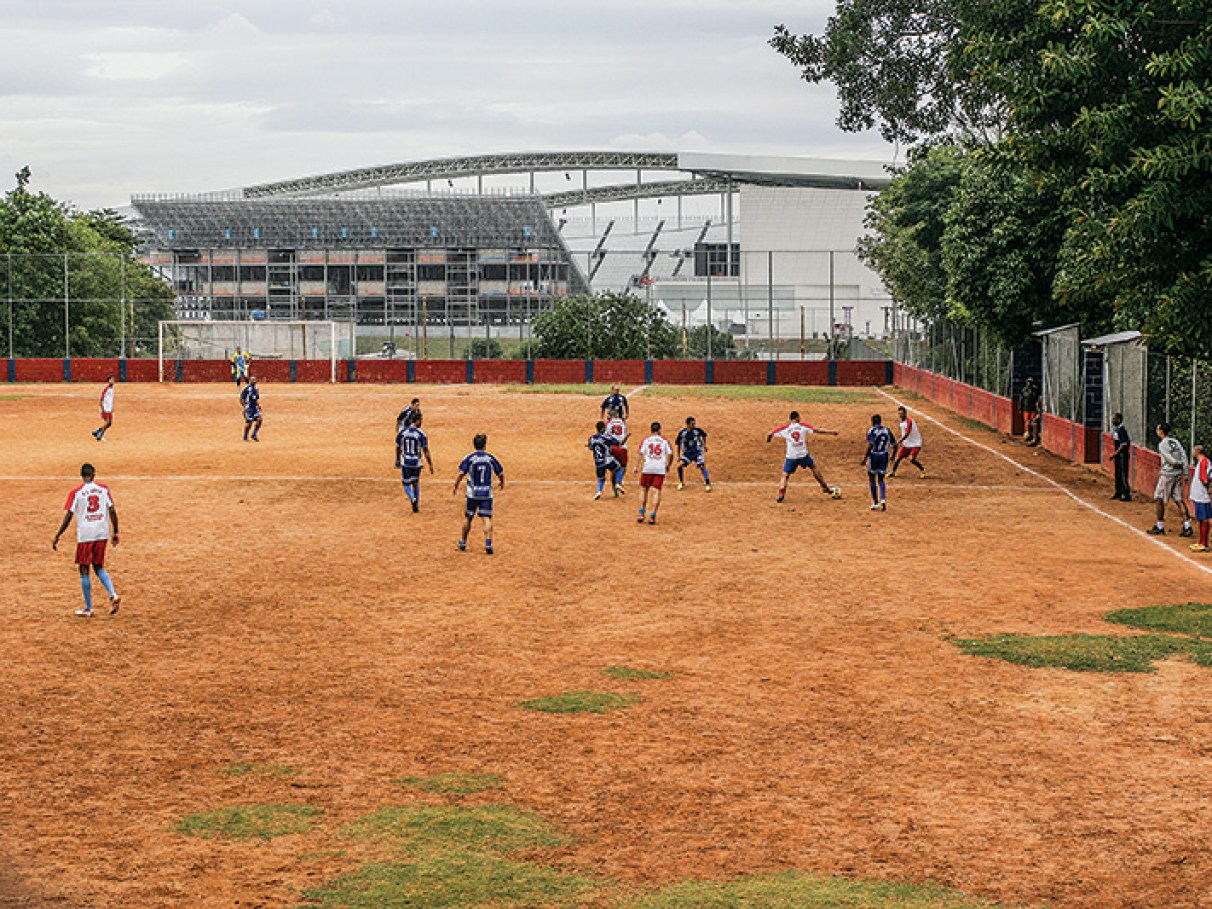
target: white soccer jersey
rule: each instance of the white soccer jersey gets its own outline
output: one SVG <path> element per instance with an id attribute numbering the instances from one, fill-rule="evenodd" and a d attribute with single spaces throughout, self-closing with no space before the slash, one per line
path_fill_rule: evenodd
<path id="1" fill-rule="evenodd" d="M 614 418 L 607 422 L 605 433 L 615 439 L 617 445 L 622 445 L 627 435 L 627 430 L 625 421 L 620 418 Z"/>
<path id="2" fill-rule="evenodd" d="M 922 437 L 916 422 L 910 417 L 906 417 L 906 419 L 900 422 L 900 428 L 902 436 L 901 444 L 907 448 L 919 448 L 923 446 Z"/>
<path id="3" fill-rule="evenodd" d="M 1212 464 L 1207 457 L 1201 457 L 1194 466 L 1190 485 L 1189 496 L 1192 503 L 1212 504 L 1212 497 L 1209 492 L 1209 486 L 1212 482 Z"/>
<path id="4" fill-rule="evenodd" d="M 107 385 L 102 392 L 100 399 L 100 411 L 103 413 L 112 413 L 113 409 L 114 395 L 114 387 Z"/>
<path id="5" fill-rule="evenodd" d="M 644 440 L 640 447 L 640 451 L 644 459 L 642 473 L 666 475 L 668 460 L 674 452 L 669 441 L 659 434 L 654 434 Z"/>
<path id="6" fill-rule="evenodd" d="M 65 509 L 73 513 L 77 527 L 77 541 L 82 543 L 109 539 L 109 509 L 113 503 L 108 489 L 105 485 L 93 482 L 87 482 L 73 490 L 68 496 Z"/>
<path id="7" fill-rule="evenodd" d="M 815 432 L 814 428 L 809 425 L 797 422 L 793 422 L 773 432 L 772 436 L 784 438 L 786 445 L 786 459 L 798 459 L 804 457 L 808 454 L 807 443 L 807 438 Z"/>

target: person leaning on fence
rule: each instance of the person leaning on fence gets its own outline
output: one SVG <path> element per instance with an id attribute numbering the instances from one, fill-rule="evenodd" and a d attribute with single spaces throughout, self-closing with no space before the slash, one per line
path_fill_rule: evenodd
<path id="1" fill-rule="evenodd" d="M 1156 510 L 1156 524 L 1147 531 L 1152 535 L 1161 535 L 1165 534 L 1164 521 L 1166 503 L 1172 501 L 1177 505 L 1183 519 L 1183 527 L 1178 536 L 1187 537 L 1193 536 L 1190 514 L 1185 501 L 1183 488 L 1188 466 L 1188 459 L 1181 443 L 1170 435 L 1170 426 L 1166 423 L 1161 423 L 1155 428 L 1159 439 L 1158 452 L 1161 462 L 1160 473 L 1154 495 Z"/>
<path id="2" fill-rule="evenodd" d="M 1129 480 L 1129 472 L 1131 452 L 1131 441 L 1127 430 L 1123 423 L 1122 414 L 1117 412 L 1112 416 L 1112 439 L 1114 447 L 1111 457 L 1114 466 L 1115 492 L 1111 499 L 1128 502 L 1132 502 L 1132 492 Z"/>
<path id="3" fill-rule="evenodd" d="M 1029 446 L 1034 446 L 1040 444 L 1040 422 L 1041 396 L 1033 378 L 1028 377 L 1020 393 L 1020 405 L 1025 427 L 1024 438 Z"/>

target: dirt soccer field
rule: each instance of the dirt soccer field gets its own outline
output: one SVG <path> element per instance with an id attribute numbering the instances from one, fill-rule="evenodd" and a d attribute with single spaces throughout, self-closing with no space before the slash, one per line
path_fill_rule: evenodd
<path id="1" fill-rule="evenodd" d="M 1006 633 L 1138 635 L 1103 618 L 1114 609 L 1212 601 L 1212 578 L 1173 534 L 1161 546 L 1134 531 L 1149 526 L 1150 505 L 1110 503 L 1107 480 L 923 405 L 970 442 L 924 419 L 926 479 L 909 470 L 891 483 L 887 513 L 869 512 L 861 457 L 870 413 L 894 422 L 895 404 L 876 390 L 642 390 L 632 396 L 632 451 L 653 418 L 672 436 L 688 414 L 709 432 L 712 494 L 691 471 L 684 492 L 668 487 L 657 527 L 635 524 L 635 480 L 623 498 L 594 501 L 589 436 L 601 397 L 453 387 L 262 386 L 263 441 L 246 444 L 232 386 L 118 387 L 115 424 L 104 445 L 92 440 L 98 390 L 88 386 L 9 386 L 0 397 L 0 479 L 5 618 L 0 636 L 0 905 L 64 907 L 806 905 L 737 893 L 798 880 L 787 872 L 948 888 L 970 896 L 874 897 L 860 906 L 1212 907 L 1212 669 L 1175 657 L 1144 673 L 1070 672 L 966 655 L 953 641 Z M 124 601 L 120 613 L 87 619 L 79 619 L 73 526 L 56 554 L 50 544 L 83 460 L 92 461 L 117 502 L 123 537 L 107 562 Z M 478 525 L 466 554 L 455 550 L 462 510 L 449 485 L 477 430 L 504 464 L 508 487 L 497 497 L 496 555 L 485 556 Z M 799 474 L 784 505 L 774 501 L 783 444 L 764 440 L 792 408 L 842 437 L 817 439 L 811 450 L 844 497 L 834 502 Z M 423 476 L 421 513 L 409 513 L 392 462 L 395 413 L 415 394 L 421 398 L 437 474 Z M 631 696 L 614 712 L 561 714 L 525 709 L 520 702 L 573 691 Z M 1131 525 L 1119 525 L 973 442 L 1007 454 Z M 690 880 L 741 881 L 721 902 L 694 897 Z M 391 879 L 420 887 L 389 903 Z"/>

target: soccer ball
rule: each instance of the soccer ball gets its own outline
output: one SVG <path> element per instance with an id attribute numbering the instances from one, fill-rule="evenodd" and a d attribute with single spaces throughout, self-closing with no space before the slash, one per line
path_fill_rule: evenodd
<path id="1" fill-rule="evenodd" d="M 840 487 L 835 486 L 831 490 L 831 497 L 836 500 L 837 499 L 841 499 L 842 495 L 842 491 Z"/>

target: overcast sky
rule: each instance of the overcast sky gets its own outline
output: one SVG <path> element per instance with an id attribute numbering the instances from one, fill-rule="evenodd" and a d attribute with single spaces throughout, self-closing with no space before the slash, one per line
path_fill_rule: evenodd
<path id="1" fill-rule="evenodd" d="M 766 42 L 779 22 L 798 32 L 821 31 L 835 4 L 830 0 L 611 0 L 604 4 L 557 0 L 398 0 L 246 0 L 6 0 L 0 44 L 0 184 L 6 191 L 22 164 L 34 171 L 33 187 L 85 208 L 124 205 L 133 193 L 206 191 L 351 168 L 449 155 L 532 150 L 598 149 L 734 151 L 890 161 L 894 151 L 875 134 L 846 134 L 837 129 L 833 88 L 810 86 Z"/>

